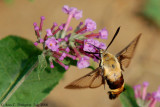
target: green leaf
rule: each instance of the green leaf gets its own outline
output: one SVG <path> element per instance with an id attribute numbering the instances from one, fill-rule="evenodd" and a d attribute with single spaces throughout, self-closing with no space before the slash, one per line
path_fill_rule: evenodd
<path id="1" fill-rule="evenodd" d="M 19 37 L 13 36 L 8 36 L 0 41 L 0 50 L 1 48 L 0 55 L 0 87 L 1 85 L 0 92 L 0 101 L 2 104 L 2 101 L 6 100 L 7 96 L 11 93 L 23 78 L 29 72 L 32 67 L 32 66 L 36 66 L 36 63 L 38 59 L 38 55 L 39 55 L 43 52 L 42 51 L 35 47 L 32 42 L 29 41 Z M 34 104 L 39 104 L 50 92 L 58 83 L 61 78 L 62 78 L 65 71 L 65 69 L 58 64 L 54 62 L 53 61 L 55 68 L 51 70 L 49 66 L 46 67 L 46 63 L 43 56 L 39 56 L 39 61 L 40 60 L 42 60 L 40 63 L 41 66 L 33 71 L 31 73 L 26 79 L 23 83 L 10 98 L 7 103 L 8 104 L 14 104 L 12 103 L 19 104 L 29 104 L 32 106 L 36 105 Z M 40 80 L 38 79 L 37 70 L 43 70 L 42 71 L 39 75 L 41 79 Z M 73 61 L 69 61 L 74 63 L 76 63 Z"/>
<path id="2" fill-rule="evenodd" d="M 47 66 L 47 62 L 45 57 L 43 53 L 40 55 L 38 55 L 38 63 L 39 61 L 37 69 L 38 73 L 42 72 L 43 71 L 44 71 Z"/>
<path id="3" fill-rule="evenodd" d="M 137 102 L 136 104 L 136 100 L 134 96 L 134 92 L 133 88 L 127 85 L 125 85 L 125 91 L 120 94 L 120 100 L 123 106 L 124 107 L 138 107 Z"/>
<path id="4" fill-rule="evenodd" d="M 147 0 L 145 5 L 144 8 L 143 12 L 144 16 L 151 20 L 159 26 L 160 26 L 160 13 L 159 15 L 160 11 L 160 0 Z"/>

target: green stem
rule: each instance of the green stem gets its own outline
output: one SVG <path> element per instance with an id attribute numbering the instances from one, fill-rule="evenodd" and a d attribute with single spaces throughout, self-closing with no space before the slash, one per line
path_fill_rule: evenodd
<path id="1" fill-rule="evenodd" d="M 22 84 L 26 79 L 29 75 L 30 73 L 31 75 L 31 73 L 38 65 L 38 61 L 35 62 L 35 63 L 29 70 L 18 82 L 13 88 L 9 93 L 8 91 L 8 93 L 4 99 L 3 100 L 0 106 L 0 107 L 4 107 L 3 106 L 10 98 L 15 92 Z"/>

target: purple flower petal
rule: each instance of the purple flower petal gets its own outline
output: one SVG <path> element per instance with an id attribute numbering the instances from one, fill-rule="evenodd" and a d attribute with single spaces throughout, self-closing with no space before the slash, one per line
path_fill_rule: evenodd
<path id="1" fill-rule="evenodd" d="M 99 31 L 100 35 L 100 38 L 103 39 L 108 39 L 108 32 L 104 27 L 103 29 Z"/>
<path id="2" fill-rule="evenodd" d="M 145 100 L 151 100 L 152 98 L 152 94 L 151 93 L 147 93 Z"/>
<path id="3" fill-rule="evenodd" d="M 50 68 L 54 68 L 53 62 L 50 62 Z"/>
<path id="4" fill-rule="evenodd" d="M 35 23 L 34 21 L 33 26 L 36 27 L 37 25 L 36 21 Z"/>
<path id="5" fill-rule="evenodd" d="M 37 46 L 38 44 L 38 42 L 35 42 L 34 45 Z"/>
<path id="6" fill-rule="evenodd" d="M 73 17 L 77 19 L 77 20 L 81 18 L 82 16 L 82 10 L 78 10 L 74 13 Z"/>
<path id="7" fill-rule="evenodd" d="M 85 56 L 80 59 L 82 60 L 89 60 L 89 57 L 87 56 Z"/>
<path id="8" fill-rule="evenodd" d="M 69 66 L 64 66 L 65 70 L 68 70 Z"/>
<path id="9" fill-rule="evenodd" d="M 39 30 L 39 28 L 40 27 L 36 26 L 34 27 L 35 31 Z"/>
<path id="10" fill-rule="evenodd" d="M 158 101 L 160 101 L 160 86 L 157 91 L 158 92 L 156 92 L 153 94 L 155 99 Z"/>
<path id="11" fill-rule="evenodd" d="M 52 36 L 53 35 L 51 31 L 51 29 L 48 29 L 46 30 L 47 36 Z"/>
<path id="12" fill-rule="evenodd" d="M 104 49 L 108 48 L 107 47 L 106 44 L 105 44 L 101 42 L 99 46 L 99 48 Z"/>
<path id="13" fill-rule="evenodd" d="M 50 37 L 52 38 L 48 38 L 45 42 L 45 45 L 50 49 L 53 51 L 60 51 L 58 49 L 59 47 L 58 42 L 54 37 Z"/>
<path id="14" fill-rule="evenodd" d="M 93 45 L 92 45 L 85 43 L 83 49 L 84 51 L 91 52 L 95 52 L 96 50 Z"/>
<path id="15" fill-rule="evenodd" d="M 140 98 L 141 96 L 141 85 L 137 85 L 132 88 L 134 88 L 135 98 Z"/>
<path id="16" fill-rule="evenodd" d="M 142 99 L 145 100 L 147 92 L 147 88 L 149 84 L 148 82 L 143 82 L 143 88 L 142 95 Z"/>
<path id="17" fill-rule="evenodd" d="M 100 42 L 98 40 L 94 40 L 93 43 L 93 44 L 95 47 L 95 48 L 100 46 Z"/>
<path id="18" fill-rule="evenodd" d="M 66 53 L 62 53 L 61 57 L 59 58 L 62 62 L 64 59 L 67 55 Z"/>
<path id="19" fill-rule="evenodd" d="M 81 10 L 77 10 L 77 8 L 73 7 L 69 7 L 68 5 L 64 5 L 62 9 L 63 12 L 67 14 L 71 15 L 78 20 L 79 19 L 82 17 L 82 11 Z"/>
<path id="20" fill-rule="evenodd" d="M 85 26 L 87 27 L 87 31 L 92 31 L 96 29 L 96 23 L 92 20 L 88 18 L 88 19 L 85 20 Z"/>
<path id="21" fill-rule="evenodd" d="M 150 84 L 147 82 L 143 82 L 143 86 L 146 87 Z"/>
<path id="22" fill-rule="evenodd" d="M 68 55 L 66 53 L 62 53 L 62 57 L 66 58 L 65 57 Z"/>
<path id="23" fill-rule="evenodd" d="M 60 45 L 55 45 L 53 46 L 52 46 L 51 50 L 57 52 L 59 52 L 59 48 L 58 50 L 59 46 Z"/>
<path id="24" fill-rule="evenodd" d="M 70 49 L 68 47 L 64 50 L 68 53 L 70 52 Z"/>
<path id="25" fill-rule="evenodd" d="M 67 14 L 69 14 L 69 11 L 70 9 L 68 5 L 64 5 L 62 9 L 63 12 Z"/>
<path id="26" fill-rule="evenodd" d="M 83 50 L 86 51 L 90 52 L 94 52 L 98 49 L 96 48 L 106 49 L 106 45 L 103 43 L 98 41 L 98 40 L 91 39 L 87 39 L 85 40 L 84 41 L 84 45 Z"/>
<path id="27" fill-rule="evenodd" d="M 50 65 L 51 68 L 55 68 L 54 67 L 53 63 L 52 65 Z"/>
<path id="28" fill-rule="evenodd" d="M 89 57 L 85 56 L 81 58 L 77 63 L 78 68 L 80 68 L 80 69 L 88 67 L 90 65 L 89 61 Z"/>
<path id="29" fill-rule="evenodd" d="M 41 16 L 41 20 L 45 20 L 45 17 L 43 16 Z"/>
<path id="30" fill-rule="evenodd" d="M 39 40 L 41 44 L 42 42 L 43 44 L 44 40 L 42 38 Z"/>
<path id="31" fill-rule="evenodd" d="M 74 15 L 77 10 L 78 9 L 74 7 L 70 7 L 69 12 L 70 15 Z"/>
<path id="32" fill-rule="evenodd" d="M 88 39 L 84 40 L 84 45 L 83 50 L 86 51 L 91 52 L 95 52 L 96 50 L 96 48 L 94 46 L 95 40 L 93 39 Z"/>

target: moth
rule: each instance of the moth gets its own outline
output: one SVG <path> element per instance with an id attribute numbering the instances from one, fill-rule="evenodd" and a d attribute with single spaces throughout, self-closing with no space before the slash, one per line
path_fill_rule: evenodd
<path id="1" fill-rule="evenodd" d="M 91 72 L 70 83 L 70 84 L 65 87 L 67 89 L 76 89 L 91 88 L 95 88 L 99 87 L 103 84 L 105 89 L 105 84 L 107 83 L 110 89 L 110 91 L 108 91 L 109 97 L 110 99 L 114 99 L 116 98 L 125 90 L 124 85 L 124 80 L 122 72 L 122 70 L 123 72 L 125 67 L 126 69 L 129 65 L 134 54 L 136 47 L 141 36 L 141 33 L 123 49 L 118 53 L 115 55 L 112 54 L 107 51 L 107 50 L 114 40 L 118 33 L 120 29 L 120 27 L 119 27 L 116 32 L 114 36 L 109 44 L 105 50 L 103 50 L 101 49 L 99 54 L 100 56 L 100 60 L 99 67 L 94 70 Z"/>

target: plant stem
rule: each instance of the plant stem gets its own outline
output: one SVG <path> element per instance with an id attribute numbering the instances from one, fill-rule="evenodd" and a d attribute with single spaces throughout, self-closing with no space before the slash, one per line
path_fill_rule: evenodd
<path id="1" fill-rule="evenodd" d="M 38 61 L 35 62 L 35 63 L 29 70 L 18 82 L 13 88 L 9 93 L 8 91 L 8 93 L 4 99 L 3 100 L 0 106 L 0 107 L 4 107 L 3 106 L 10 98 L 15 92 L 22 84 L 33 70 L 38 66 Z"/>

